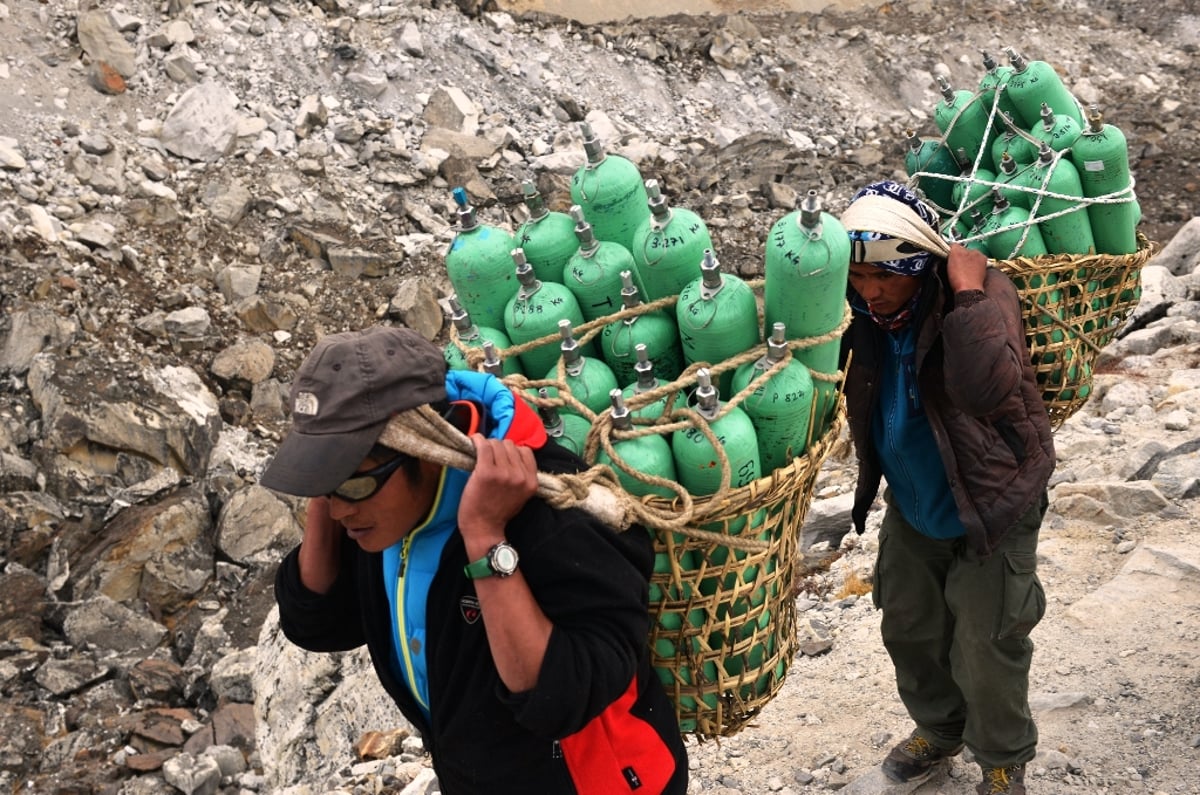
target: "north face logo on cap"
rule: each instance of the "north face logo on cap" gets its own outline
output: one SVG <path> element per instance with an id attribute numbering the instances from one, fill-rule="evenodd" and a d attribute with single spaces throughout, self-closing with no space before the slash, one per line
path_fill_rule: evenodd
<path id="1" fill-rule="evenodd" d="M 317 415 L 319 408 L 319 402 L 317 397 L 314 393 L 308 392 L 298 392 L 295 398 L 293 409 L 293 413 L 303 415 L 313 416 Z"/>

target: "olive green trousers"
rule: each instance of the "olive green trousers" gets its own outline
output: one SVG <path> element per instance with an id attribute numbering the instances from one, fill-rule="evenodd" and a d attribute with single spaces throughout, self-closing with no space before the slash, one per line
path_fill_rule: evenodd
<path id="1" fill-rule="evenodd" d="M 1012 526 L 992 555 L 983 560 L 963 538 L 940 540 L 921 535 L 889 501 L 881 527 L 872 601 L 882 612 L 882 638 L 895 667 L 899 694 L 920 735 L 937 747 L 949 749 L 965 743 L 982 767 L 1001 767 L 1029 762 L 1035 755 L 1038 733 L 1028 705 L 1028 684 L 1033 645 L 1028 635 L 1046 612 L 1044 591 L 1036 573 L 1038 533 L 1048 502 L 1044 497 Z"/>

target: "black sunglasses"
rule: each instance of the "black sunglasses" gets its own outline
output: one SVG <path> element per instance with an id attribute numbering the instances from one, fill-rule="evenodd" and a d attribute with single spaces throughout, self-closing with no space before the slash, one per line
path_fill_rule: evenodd
<path id="1" fill-rule="evenodd" d="M 412 460 L 410 456 L 401 454 L 379 466 L 364 472 L 355 473 L 343 482 L 327 496 L 347 502 L 358 502 L 363 501 L 375 495 L 383 486 L 394 472 L 406 462 Z"/>

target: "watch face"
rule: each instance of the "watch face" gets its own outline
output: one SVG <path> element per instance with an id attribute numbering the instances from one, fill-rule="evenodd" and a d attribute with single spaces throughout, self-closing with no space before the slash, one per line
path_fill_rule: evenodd
<path id="1" fill-rule="evenodd" d="M 499 545 L 494 549 L 491 563 L 494 569 L 499 573 L 510 574 L 516 569 L 518 561 L 518 556 L 515 549 L 506 544 L 504 545 Z"/>

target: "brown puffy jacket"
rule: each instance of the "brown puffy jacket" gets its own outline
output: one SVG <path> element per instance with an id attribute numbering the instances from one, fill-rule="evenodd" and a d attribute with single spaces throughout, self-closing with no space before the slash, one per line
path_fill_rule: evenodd
<path id="1" fill-rule="evenodd" d="M 929 277 L 916 317 L 921 324 L 916 345 L 916 363 L 921 396 L 969 542 L 982 555 L 989 555 L 1009 527 L 1043 495 L 1055 462 L 1051 426 L 1029 358 L 1018 295 L 1011 281 L 999 271 L 989 267 L 983 290 L 947 296 L 944 261 Z M 842 357 L 853 351 L 845 386 L 851 435 L 855 443 L 859 472 L 852 515 L 856 530 L 863 533 L 866 517 L 883 477 L 869 433 L 880 380 L 883 332 L 867 315 L 856 314 L 843 339 Z"/>

